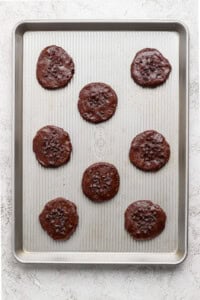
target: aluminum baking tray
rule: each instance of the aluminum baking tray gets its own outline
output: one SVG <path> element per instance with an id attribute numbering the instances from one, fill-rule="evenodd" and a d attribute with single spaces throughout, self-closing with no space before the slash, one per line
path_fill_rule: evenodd
<path id="1" fill-rule="evenodd" d="M 182 23 L 174 21 L 129 21 L 28 21 L 18 24 L 14 31 L 14 106 L 13 193 L 14 204 L 13 241 L 14 256 L 21 262 L 28 263 L 88 263 L 119 264 L 177 264 L 183 261 L 187 253 L 188 151 L 188 31 Z M 73 146 L 73 152 L 70 162 L 66 165 L 57 169 L 45 169 L 39 165 L 32 150 L 32 140 L 37 130 L 46 124 L 54 124 L 67 130 L 70 134 Z M 146 173 L 137 169 L 129 162 L 128 153 L 132 138 L 138 133 L 148 129 L 156 129 L 165 136 L 171 147 L 171 155 L 169 163 L 157 173 Z M 149 199 L 161 205 L 167 215 L 166 228 L 160 236 L 150 241 L 134 241 L 124 229 L 124 211 L 131 202 L 141 199 Z M 36 80 L 36 64 L 39 53 L 45 47 L 54 44 L 61 46 L 73 57 L 75 64 L 75 76 L 67 87 L 59 90 L 49 91 L 42 88 Z M 109 121 L 96 125 L 88 123 L 81 118 L 77 109 L 77 102 L 80 89 L 86 84 L 93 81 L 101 81 L 110 84 L 118 94 L 118 105 L 116 113 Z M 46 202 L 58 196 L 62 196 L 75 202 L 77 206 L 80 219 L 78 229 L 68 241 L 63 242 L 53 241 L 42 229 L 38 220 L 38 215 Z M 121 180 L 119 193 L 113 200 L 99 205 L 91 202 L 81 192 L 81 176 L 86 167 L 97 161 L 105 161 L 115 164 L 119 171 Z M 172 66 L 172 71 L 169 78 L 165 84 L 155 89 L 142 88 L 134 83 L 130 75 L 130 65 L 136 52 L 145 47 L 157 48 L 168 58 Z"/>

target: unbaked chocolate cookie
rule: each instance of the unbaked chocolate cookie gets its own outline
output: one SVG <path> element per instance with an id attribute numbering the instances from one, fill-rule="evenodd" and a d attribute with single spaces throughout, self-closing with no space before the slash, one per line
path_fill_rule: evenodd
<path id="1" fill-rule="evenodd" d="M 131 75 L 133 79 L 135 82 L 143 87 L 156 87 L 164 83 L 167 79 L 168 78 L 171 71 L 171 66 L 169 62 L 158 50 L 150 48 L 146 48 L 141 50 L 136 54 L 134 59 L 131 65 Z"/>
<path id="2" fill-rule="evenodd" d="M 66 51 L 62 48 L 55 45 L 51 45 L 53 46 L 49 46 L 42 50 L 38 59 L 36 72 L 37 78 L 39 82 L 44 88 L 49 89 L 55 89 L 63 87 L 67 85 L 70 81 L 73 76 L 75 67 L 74 68 L 74 63 L 72 59 Z"/>
<path id="3" fill-rule="evenodd" d="M 50 236 L 55 240 L 65 240 L 69 239 L 76 229 L 78 224 L 78 217 L 76 205 L 72 202 L 63 198 L 57 198 L 52 200 L 47 203 L 42 211 L 39 216 L 39 220 L 42 227 L 48 234 Z"/>
<path id="4" fill-rule="evenodd" d="M 152 201 L 146 200 L 139 200 L 129 205 L 125 212 L 125 228 L 128 232 L 134 239 L 141 240 L 146 240 L 153 239 L 161 233 L 165 227 L 166 219 L 166 215 L 162 208 L 158 205 L 153 203 Z"/>
<path id="5" fill-rule="evenodd" d="M 119 188 L 120 180 L 119 174 L 115 166 L 111 164 L 103 162 L 99 162 L 92 165 L 87 168 L 84 173 L 82 179 L 82 189 L 84 194 L 91 200 L 95 202 L 101 202 L 109 200 L 113 198 L 117 193 Z"/>
<path id="6" fill-rule="evenodd" d="M 91 83 L 84 86 L 79 95 L 78 108 L 81 115 L 84 119 L 90 122 L 95 123 L 99 123 L 107 120 L 111 118 L 115 112 L 117 105 L 117 96 L 114 90 L 108 85 L 104 83 L 96 82 L 95 83 Z"/>
<path id="7" fill-rule="evenodd" d="M 129 155 L 130 161 L 138 168 L 144 171 L 157 171 L 163 167 L 168 161 L 170 156 L 170 147 L 163 135 L 154 130 L 149 130 L 141 133 L 136 136 L 133 140 L 131 144 Z"/>
<path id="8" fill-rule="evenodd" d="M 63 130 L 63 129 L 56 126 L 51 125 L 47 125 L 39 130 L 33 140 L 33 150 L 35 153 L 37 159 L 40 164 L 45 167 L 58 167 L 68 162 L 70 158 L 72 147 L 70 140 L 69 134 Z"/>

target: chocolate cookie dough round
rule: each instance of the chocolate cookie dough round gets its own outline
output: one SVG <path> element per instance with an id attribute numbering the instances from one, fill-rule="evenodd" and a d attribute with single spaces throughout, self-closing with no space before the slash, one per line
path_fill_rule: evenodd
<path id="1" fill-rule="evenodd" d="M 125 228 L 132 237 L 137 240 L 146 240 L 153 239 L 161 233 L 165 227 L 166 219 L 166 215 L 162 208 L 158 205 L 153 203 L 152 201 L 146 200 L 139 200 L 129 205 L 125 212 Z"/>
<path id="2" fill-rule="evenodd" d="M 47 234 L 55 240 L 65 240 L 69 239 L 76 229 L 78 224 L 78 217 L 76 205 L 72 202 L 63 198 L 57 198 L 52 200 L 47 203 L 42 211 L 39 216 L 39 220 L 42 227 L 47 233 Z"/>
<path id="3" fill-rule="evenodd" d="M 70 158 L 72 147 L 70 140 L 69 134 L 59 127 L 51 125 L 47 125 L 39 130 L 33 140 L 33 150 L 35 153 L 37 159 L 40 164 L 45 167 L 58 167 L 68 162 Z"/>
<path id="4" fill-rule="evenodd" d="M 117 193 L 119 189 L 120 179 L 119 174 L 115 166 L 111 164 L 103 162 L 99 162 L 92 165 L 87 168 L 84 173 L 82 179 L 82 189 L 84 194 L 91 200 L 95 202 L 103 202 L 112 199 Z"/>
<path id="5" fill-rule="evenodd" d="M 134 59 L 131 65 L 131 75 L 134 81 L 138 84 L 143 87 L 156 87 L 164 83 L 167 79 L 168 78 L 171 71 L 171 66 L 169 62 L 158 50 L 151 48 L 146 48 L 141 50 L 136 54 Z"/>
<path id="6" fill-rule="evenodd" d="M 163 167 L 168 161 L 170 156 L 170 147 L 163 135 L 154 130 L 149 130 L 141 133 L 136 136 L 132 141 L 129 153 L 129 157 L 131 162 L 138 168 L 144 171 L 157 171 Z"/>
<path id="7" fill-rule="evenodd" d="M 115 112 L 117 105 L 117 96 L 114 90 L 108 85 L 104 83 L 96 82 L 88 84 L 84 86 L 79 95 L 78 108 L 81 115 L 85 120 L 90 122 L 93 123 L 99 123 L 107 120 L 111 118 Z"/>
<path id="8" fill-rule="evenodd" d="M 73 76 L 74 72 L 74 63 L 72 59 L 66 51 L 62 48 L 55 45 L 51 45 L 53 46 L 49 46 L 42 50 L 38 59 L 37 64 L 37 68 L 36 72 L 37 78 L 39 82 L 44 88 L 49 89 L 55 89 L 60 88 L 65 86 L 69 83 Z"/>

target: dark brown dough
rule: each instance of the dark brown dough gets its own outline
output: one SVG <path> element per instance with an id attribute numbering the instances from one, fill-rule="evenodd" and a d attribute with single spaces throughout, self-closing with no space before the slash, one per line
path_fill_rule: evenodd
<path id="1" fill-rule="evenodd" d="M 139 200 L 129 205 L 125 212 L 125 227 L 128 232 L 134 239 L 139 240 L 146 240 L 153 239 L 161 233 L 165 227 L 166 215 L 162 208 L 158 205 L 148 200 Z"/>
<path id="2" fill-rule="evenodd" d="M 114 90 L 108 85 L 104 83 L 97 82 L 95 83 L 91 83 L 84 86 L 79 95 L 78 108 L 81 115 L 84 119 L 90 122 L 95 123 L 99 123 L 107 120 L 111 118 L 115 112 L 117 105 L 117 96 Z"/>
<path id="3" fill-rule="evenodd" d="M 170 147 L 163 135 L 153 130 L 149 130 L 141 133 L 136 136 L 133 140 L 131 144 L 129 155 L 130 161 L 138 168 L 144 171 L 157 171 L 163 167 L 168 161 L 170 156 Z"/>
<path id="4" fill-rule="evenodd" d="M 143 87 L 156 87 L 164 83 L 167 79 L 168 78 L 171 71 L 171 66 L 169 62 L 158 50 L 150 48 L 146 48 L 141 50 L 136 54 L 134 59 L 131 65 L 131 75 L 133 79 L 135 82 Z"/>
<path id="5" fill-rule="evenodd" d="M 74 63 L 72 59 L 69 55 L 63 48 L 54 45 L 50 46 L 49 46 L 42 50 L 38 59 L 36 72 L 37 78 L 39 82 L 44 88 L 49 89 L 55 89 L 63 87 L 67 85 L 70 81 L 73 76 L 74 72 Z"/>
<path id="6" fill-rule="evenodd" d="M 99 162 L 92 165 L 87 168 L 84 173 L 82 179 L 82 189 L 84 194 L 91 200 L 95 202 L 101 202 L 106 201 L 111 199 L 117 194 L 119 187 L 120 181 L 119 174 L 115 166 L 111 164 L 103 162 Z"/>
<path id="7" fill-rule="evenodd" d="M 70 140 L 69 134 L 63 130 L 63 129 L 56 126 L 51 125 L 47 125 L 39 130 L 33 140 L 33 150 L 35 153 L 37 159 L 40 164 L 45 167 L 58 167 L 68 162 L 70 158 L 72 147 Z"/>
<path id="8" fill-rule="evenodd" d="M 76 205 L 72 202 L 63 198 L 57 198 L 52 200 L 47 203 L 39 216 L 39 220 L 42 227 L 48 234 L 51 237 L 55 240 L 65 240 L 69 239 L 76 229 L 78 224 L 78 221 L 79 217 L 78 217 Z"/>

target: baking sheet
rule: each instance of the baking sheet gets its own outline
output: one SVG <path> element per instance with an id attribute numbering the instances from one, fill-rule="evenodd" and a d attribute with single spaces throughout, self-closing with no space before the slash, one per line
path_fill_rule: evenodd
<path id="1" fill-rule="evenodd" d="M 104 26 L 95 29 L 95 23 L 84 30 L 83 26 L 77 30 L 76 25 L 67 29 L 67 23 L 63 23 L 63 27 L 56 31 L 52 28 L 44 29 L 44 23 L 35 23 L 39 27 L 25 29 L 22 39 L 21 51 L 23 49 L 21 81 L 22 102 L 21 113 L 22 122 L 21 133 L 16 136 L 21 147 L 22 181 L 21 192 L 22 198 L 19 212 L 22 218 L 21 225 L 15 226 L 15 232 L 21 229 L 21 235 L 15 245 L 20 242 L 17 256 L 19 260 L 26 262 L 60 262 L 145 263 L 178 263 L 186 254 L 186 226 L 187 216 L 186 212 L 187 198 L 186 184 L 187 162 L 187 85 L 181 83 L 186 75 L 186 57 L 180 57 L 180 30 L 171 30 L 169 22 L 169 30 L 149 30 L 148 24 L 140 23 L 141 28 L 134 28 L 134 22 L 125 29 L 121 30 L 120 23 L 112 23 L 112 28 Z M 157 173 L 145 173 L 135 168 L 129 161 L 128 153 L 132 139 L 137 134 L 148 129 L 155 129 L 165 136 L 171 147 L 171 156 L 167 165 Z M 73 152 L 69 163 L 57 169 L 45 169 L 39 165 L 32 150 L 32 140 L 37 130 L 46 125 L 52 124 L 64 128 L 70 135 L 73 147 Z M 160 205 L 165 211 L 167 215 L 166 227 L 162 234 L 150 241 L 134 241 L 124 229 L 124 211 L 132 201 L 148 199 Z M 42 88 L 37 81 L 35 73 L 38 56 L 43 48 L 53 44 L 63 47 L 73 58 L 75 65 L 75 75 L 67 87 L 59 90 L 49 91 Z M 77 107 L 79 90 L 86 84 L 94 81 L 105 82 L 112 86 L 118 96 L 118 106 L 115 114 L 109 121 L 96 125 L 88 123 L 80 117 Z M 54 241 L 42 229 L 38 220 L 38 216 L 46 202 L 57 197 L 64 197 L 76 203 L 80 219 L 78 228 L 69 241 Z M 84 196 L 81 189 L 81 180 L 83 172 L 89 165 L 99 161 L 110 162 L 116 166 L 120 175 L 120 190 L 114 199 L 106 203 L 94 204 Z M 130 76 L 130 65 L 136 52 L 145 47 L 156 48 L 169 60 L 172 66 L 172 71 L 166 83 L 155 89 L 144 89 L 134 83 Z M 19 194 L 15 196 L 15 208 L 18 203 Z M 15 214 L 15 223 L 19 215 Z M 184 66 L 180 64 L 184 59 Z M 183 88 L 185 93 L 182 98 Z"/>

